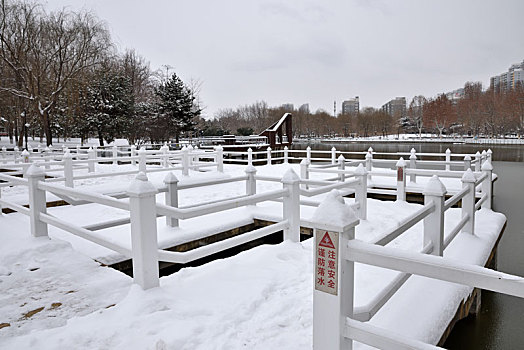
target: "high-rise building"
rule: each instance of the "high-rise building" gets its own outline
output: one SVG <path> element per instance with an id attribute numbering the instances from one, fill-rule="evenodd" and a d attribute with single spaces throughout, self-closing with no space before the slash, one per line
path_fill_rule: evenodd
<path id="1" fill-rule="evenodd" d="M 305 113 L 305 114 L 309 114 L 310 112 L 309 105 L 308 103 L 304 103 L 306 104 L 302 104 L 299 108 L 299 111 Z"/>
<path id="2" fill-rule="evenodd" d="M 396 117 L 402 117 L 406 116 L 406 98 L 404 97 L 396 97 L 395 99 L 391 100 L 382 106 L 382 110 L 391 116 Z"/>
<path id="3" fill-rule="evenodd" d="M 456 104 L 458 100 L 459 100 L 464 97 L 465 93 L 465 92 L 464 88 L 461 88 L 454 90 L 445 94 L 448 99 L 448 100 L 452 101 L 453 104 Z"/>
<path id="4" fill-rule="evenodd" d="M 348 100 L 343 101 L 342 106 L 342 114 L 346 115 L 358 114 L 359 112 L 359 96 L 354 97 L 356 98 L 352 98 Z"/>
<path id="5" fill-rule="evenodd" d="M 507 90 L 514 89 L 518 83 L 524 84 L 524 60 L 520 63 L 511 65 L 507 72 L 501 74 L 490 78 L 490 88 L 494 88 L 498 87 L 503 90 Z"/>
<path id="6" fill-rule="evenodd" d="M 286 110 L 291 111 L 295 110 L 294 109 L 294 105 L 291 103 L 285 103 L 287 104 L 282 104 L 281 107 Z"/>

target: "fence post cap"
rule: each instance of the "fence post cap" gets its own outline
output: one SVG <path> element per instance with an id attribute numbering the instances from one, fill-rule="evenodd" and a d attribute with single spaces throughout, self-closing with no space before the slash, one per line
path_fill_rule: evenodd
<path id="1" fill-rule="evenodd" d="M 24 177 L 30 178 L 41 177 L 45 177 L 45 173 L 43 169 L 33 163 L 28 168 L 25 174 L 24 173 Z"/>
<path id="2" fill-rule="evenodd" d="M 365 167 L 364 167 L 361 162 L 356 168 L 354 172 L 355 175 L 367 175 L 368 172 L 367 171 Z"/>
<path id="3" fill-rule="evenodd" d="M 288 150 L 288 146 L 284 146 L 284 150 Z"/>
<path id="4" fill-rule="evenodd" d="M 345 161 L 345 157 L 341 154 L 338 158 L 339 161 Z"/>
<path id="5" fill-rule="evenodd" d="M 140 198 L 141 197 L 152 196 L 158 192 L 154 185 L 150 182 L 148 180 L 147 176 L 144 172 L 140 172 L 131 183 L 127 190 L 127 194 L 131 197 L 136 197 Z"/>
<path id="6" fill-rule="evenodd" d="M 300 181 L 300 179 L 293 169 L 288 169 L 281 179 L 281 182 L 285 184 L 293 184 L 299 181 Z"/>
<path id="7" fill-rule="evenodd" d="M 372 153 L 373 152 L 373 148 L 371 147 L 369 147 L 368 150 L 369 153 Z"/>
<path id="8" fill-rule="evenodd" d="M 487 154 L 492 154 L 493 153 L 491 149 L 488 149 L 487 152 Z"/>
<path id="9" fill-rule="evenodd" d="M 253 152 L 252 148 L 250 146 L 250 149 L 249 147 L 247 151 L 249 152 Z"/>
<path id="10" fill-rule="evenodd" d="M 256 168 L 252 165 L 248 165 L 245 169 L 245 173 L 255 173 L 257 172 Z"/>
<path id="11" fill-rule="evenodd" d="M 311 150 L 311 147 L 309 146 L 307 146 L 306 150 Z"/>
<path id="12" fill-rule="evenodd" d="M 416 151 L 413 147 L 410 151 L 410 153 L 414 154 L 415 152 L 416 154 Z"/>
<path id="13" fill-rule="evenodd" d="M 146 151 L 145 147 L 143 146 L 141 147 L 140 148 L 138 152 L 139 153 L 145 153 Z"/>
<path id="14" fill-rule="evenodd" d="M 164 178 L 163 181 L 165 184 L 169 184 L 178 183 L 179 181 L 175 174 L 172 172 L 168 172 Z"/>
<path id="15" fill-rule="evenodd" d="M 471 169 L 468 168 L 464 173 L 461 179 L 462 182 L 471 183 L 475 183 L 476 181 L 476 179 Z"/>
<path id="16" fill-rule="evenodd" d="M 23 150 L 21 154 L 24 156 L 29 155 L 29 153 L 27 149 L 24 149 L 24 152 Z"/>
<path id="17" fill-rule="evenodd" d="M 271 151 L 272 149 L 269 145 L 267 148 L 268 151 Z"/>
<path id="18" fill-rule="evenodd" d="M 464 158 L 465 161 L 471 161 L 471 157 L 468 153 Z"/>
<path id="19" fill-rule="evenodd" d="M 314 223 L 316 228 L 340 232 L 345 232 L 350 228 L 355 226 L 360 222 L 352 208 L 347 204 L 345 202 L 339 190 L 333 189 L 335 190 L 330 191 L 324 200 L 322 201 L 313 214 L 310 220 Z"/>
<path id="20" fill-rule="evenodd" d="M 332 151 L 336 151 L 336 148 L 333 146 L 331 150 Z"/>
<path id="21" fill-rule="evenodd" d="M 493 167 L 490 160 L 489 159 L 485 161 L 482 165 L 481 170 L 484 171 L 492 171 L 493 169 Z"/>
<path id="22" fill-rule="evenodd" d="M 475 154 L 476 157 L 480 157 L 480 155 L 481 155 L 479 151 L 478 150 Z"/>
<path id="23" fill-rule="evenodd" d="M 446 188 L 437 175 L 433 175 L 428 182 L 425 187 L 423 191 L 423 195 L 439 196 L 443 196 L 447 193 L 447 189 Z"/>
<path id="24" fill-rule="evenodd" d="M 484 156 L 487 154 L 486 150 L 483 150 L 481 154 Z"/>
<path id="25" fill-rule="evenodd" d="M 448 154 L 452 153 L 450 152 L 452 151 L 448 148 L 449 149 L 446 149 L 445 153 Z"/>
<path id="26" fill-rule="evenodd" d="M 406 163 L 403 157 L 402 157 L 397 161 L 396 166 L 397 167 L 406 167 Z"/>
<path id="27" fill-rule="evenodd" d="M 311 163 L 311 161 L 309 159 L 305 158 L 301 160 L 300 165 L 310 165 Z"/>

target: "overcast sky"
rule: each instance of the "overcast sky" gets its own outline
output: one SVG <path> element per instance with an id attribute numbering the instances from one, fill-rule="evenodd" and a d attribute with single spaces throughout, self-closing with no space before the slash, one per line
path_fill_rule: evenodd
<path id="1" fill-rule="evenodd" d="M 220 108 L 232 108 L 264 99 L 271 107 L 292 102 L 296 107 L 308 102 L 312 111 L 321 108 L 333 114 L 333 101 L 337 100 L 337 114 L 343 100 L 359 95 L 362 106 L 378 107 L 396 96 L 406 96 L 409 101 L 416 93 L 429 97 L 461 87 L 468 81 L 480 81 L 487 87 L 490 76 L 502 73 L 513 63 L 524 60 L 524 0 L 470 1 L 457 0 L 449 1 L 324 0 L 310 1 L 223 0 L 219 1 L 121 0 L 47 0 L 47 9 L 54 9 L 66 6 L 74 10 L 83 9 L 91 10 L 106 22 L 119 49 L 133 48 L 150 62 L 152 70 L 169 64 L 184 81 L 197 78 L 203 82 L 201 97 L 206 107 L 205 114 L 211 117 Z"/>

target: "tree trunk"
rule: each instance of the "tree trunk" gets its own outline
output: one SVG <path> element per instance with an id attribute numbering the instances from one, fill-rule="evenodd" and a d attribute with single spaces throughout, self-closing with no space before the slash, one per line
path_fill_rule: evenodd
<path id="1" fill-rule="evenodd" d="M 52 145 L 52 133 L 50 120 L 49 116 L 48 111 L 43 111 L 41 114 L 42 122 L 42 126 L 43 126 L 46 139 L 46 145 L 48 146 Z"/>

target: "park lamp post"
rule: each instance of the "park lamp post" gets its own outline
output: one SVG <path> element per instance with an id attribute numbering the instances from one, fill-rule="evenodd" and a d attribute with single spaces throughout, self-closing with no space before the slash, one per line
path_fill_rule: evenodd
<path id="1" fill-rule="evenodd" d="M 30 125 L 31 124 L 27 123 L 26 116 L 26 112 L 24 109 L 23 112 L 20 114 L 23 119 L 23 123 L 24 131 L 23 129 L 25 141 L 25 149 L 28 150 L 28 128 Z"/>

